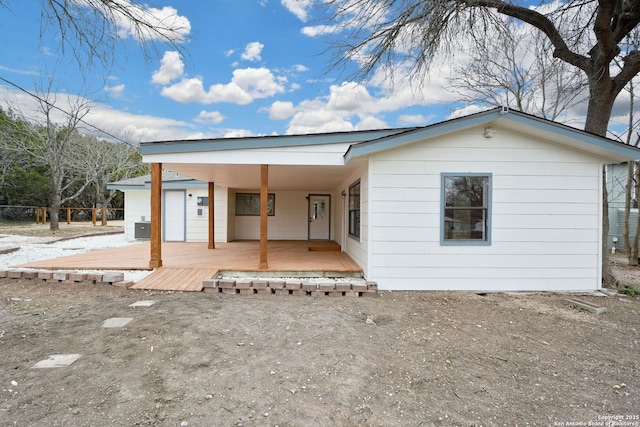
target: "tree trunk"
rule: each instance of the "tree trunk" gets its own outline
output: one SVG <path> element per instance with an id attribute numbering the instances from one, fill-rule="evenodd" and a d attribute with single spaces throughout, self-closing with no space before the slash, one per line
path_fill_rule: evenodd
<path id="1" fill-rule="evenodd" d="M 62 203 L 62 194 L 63 175 L 59 168 L 53 172 L 51 177 L 52 191 L 51 204 L 49 212 L 50 216 L 50 231 L 59 231 L 59 211 L 61 207 Z"/>
<path id="2" fill-rule="evenodd" d="M 59 231 L 59 211 L 61 206 L 60 199 L 59 195 L 55 194 L 54 195 L 51 201 L 51 207 L 49 208 L 50 224 L 50 231 Z"/>
<path id="3" fill-rule="evenodd" d="M 590 94 L 589 99 L 587 116 L 585 126 L 585 131 L 602 136 L 606 136 L 608 124 L 609 120 L 617 93 L 613 89 L 613 83 L 608 75 L 603 76 L 599 76 L 595 75 L 589 76 L 589 88 Z M 602 236 L 602 281 L 604 286 L 617 286 L 618 282 L 612 270 L 608 247 L 609 222 L 608 205 L 608 195 L 606 187 L 606 171 L 603 169 L 603 185 L 602 189 L 603 193 Z"/>

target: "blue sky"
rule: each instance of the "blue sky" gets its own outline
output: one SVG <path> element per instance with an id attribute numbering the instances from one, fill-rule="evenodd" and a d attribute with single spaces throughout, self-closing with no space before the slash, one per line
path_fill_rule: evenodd
<path id="1" fill-rule="evenodd" d="M 47 32 L 40 38 L 40 1 L 8 0 L 0 11 L 0 33 L 3 37 L 0 52 L 0 77 L 31 92 L 51 75 L 57 105 L 66 109 L 80 99 L 91 101 L 91 111 L 84 119 L 92 125 L 129 142 L 327 132 L 426 125 L 485 108 L 457 103 L 458 96 L 447 90 L 449 77 L 456 66 L 467 59 L 460 46 L 452 45 L 453 56 L 439 62 L 432 69 L 428 79 L 418 86 L 409 83 L 398 73 L 393 84 L 375 75 L 365 81 L 350 81 L 348 75 L 330 69 L 331 53 L 327 53 L 326 27 L 319 25 L 318 10 L 313 7 L 320 0 L 148 0 L 144 5 L 146 12 L 154 16 L 176 19 L 182 29 L 181 52 L 170 46 L 157 44 L 157 54 L 145 58 L 137 40 L 123 27 L 119 30 L 124 41 L 116 49 L 116 65 L 108 69 L 92 68 L 83 74 L 68 54 L 61 58 L 57 32 Z M 10 106 L 28 117 L 34 117 L 34 99 L 0 79 L 0 107 Z M 579 128 L 584 120 L 585 105 L 577 105 L 559 120 Z M 344 33 L 336 32 L 333 36 L 344 37 Z M 620 111 L 627 109 L 622 101 Z"/>
<path id="2" fill-rule="evenodd" d="M 329 69 L 330 54 L 324 52 L 327 47 L 326 39 L 316 35 L 318 29 L 310 2 L 297 0 L 227 0 L 205 1 L 151 0 L 144 4 L 159 13 L 173 10 L 185 27 L 184 56 L 167 45 L 160 45 L 157 54 L 146 60 L 131 36 L 117 50 L 118 66 L 105 70 L 98 68 L 91 69 L 86 85 L 79 85 L 82 80 L 76 63 L 58 60 L 59 43 L 50 33 L 40 39 L 40 3 L 32 1 L 9 1 L 10 10 L 0 8 L 0 31 L 3 35 L 3 46 L 0 52 L 0 76 L 32 92 L 42 80 L 42 75 L 54 75 L 54 92 L 68 95 L 85 96 L 94 103 L 86 120 L 97 127 L 135 142 L 154 140 L 317 132 L 422 125 L 447 118 L 452 108 L 453 96 L 442 90 L 441 79 L 431 79 L 428 101 L 405 85 L 390 87 L 384 82 L 358 84 Z M 26 96 L 0 80 L 0 100 L 19 107 L 30 102 Z"/>

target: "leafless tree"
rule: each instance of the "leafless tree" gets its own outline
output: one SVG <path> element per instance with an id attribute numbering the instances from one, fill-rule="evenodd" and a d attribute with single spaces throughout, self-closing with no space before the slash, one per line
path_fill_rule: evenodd
<path id="1" fill-rule="evenodd" d="M 505 106 L 551 120 L 556 120 L 563 113 L 586 100 L 587 83 L 582 74 L 574 67 L 552 56 L 550 42 L 539 33 L 527 27 L 510 22 L 505 24 L 511 36 L 507 37 L 485 37 L 477 41 L 469 54 L 470 60 L 466 64 L 455 67 L 449 80 L 450 90 L 458 95 L 461 102 L 478 105 Z"/>
<path id="2" fill-rule="evenodd" d="M 92 137 L 86 137 L 85 148 L 87 155 L 86 164 L 93 172 L 91 180 L 95 193 L 95 203 L 101 207 L 107 207 L 116 193 L 112 190 L 107 193 L 106 187 L 108 183 L 134 176 L 138 176 L 147 172 L 148 166 L 142 163 L 141 157 L 137 148 L 124 143 L 97 140 Z"/>
<path id="3" fill-rule="evenodd" d="M 82 98 L 74 98 L 76 103 L 65 106 L 66 112 L 63 125 L 59 124 L 58 116 L 60 111 L 56 104 L 57 100 L 50 83 L 44 91 L 40 90 L 38 96 L 38 117 L 29 117 L 29 113 L 22 113 L 23 119 L 19 121 L 20 127 L 11 131 L 11 144 L 4 144 L 2 148 L 14 151 L 28 155 L 37 163 L 45 166 L 48 170 L 50 187 L 50 204 L 49 213 L 51 230 L 59 230 L 58 215 L 59 209 L 63 204 L 75 199 L 90 185 L 92 171 L 87 167 L 85 150 L 81 142 L 82 137 L 77 131 L 78 125 L 90 110 L 88 103 Z M 67 193 L 73 188 L 73 192 Z"/>
<path id="4" fill-rule="evenodd" d="M 155 53 L 156 46 L 153 42 L 168 44 L 175 50 L 185 53 L 181 45 L 185 40 L 190 31 L 190 23 L 184 18 L 179 16 L 175 9 L 168 7 L 157 9 L 147 6 L 144 2 L 132 0 L 40 0 L 41 21 L 40 32 L 42 38 L 52 32 L 59 41 L 60 55 L 70 52 L 81 69 L 97 64 L 103 67 L 107 67 L 113 64 L 116 46 L 129 35 L 139 42 L 145 55 Z M 0 7 L 10 8 L 13 2 L 25 0 L 0 0 Z M 35 8 L 38 2 L 33 1 Z"/>
<path id="5" fill-rule="evenodd" d="M 333 65 L 349 67 L 353 58 L 358 61 L 357 76 L 364 77 L 370 75 L 380 67 L 395 70 L 403 64 L 410 64 L 410 74 L 420 79 L 425 76 L 438 54 L 450 55 L 458 50 L 462 43 L 481 39 L 489 33 L 505 32 L 504 17 L 526 23 L 544 34 L 553 48 L 553 56 L 581 71 L 585 76 L 588 86 L 588 106 L 584 130 L 605 137 L 615 100 L 624 87 L 640 72 L 640 53 L 637 49 L 622 51 L 619 44 L 640 24 L 640 3 L 636 0 L 569 0 L 565 2 L 541 3 L 540 7 L 533 8 L 516 0 L 408 0 L 400 2 L 393 0 L 328 0 L 328 4 L 332 7 L 329 24 L 342 26 L 349 33 L 333 41 L 337 54 Z M 605 188 L 603 212 L 603 253 L 607 253 L 607 242 L 609 223 Z M 603 281 L 607 284 L 617 284 L 608 259 L 603 257 Z M 612 65 L 616 58 L 622 66 L 618 71 Z"/>
<path id="6" fill-rule="evenodd" d="M 629 265 L 638 266 L 638 259 L 640 231 L 640 217 L 636 216 L 636 226 L 632 233 L 630 221 L 631 215 L 631 210 L 634 206 L 634 199 L 636 206 L 640 198 L 640 162 L 636 161 L 630 161 L 627 165 L 627 171 L 625 191 L 625 203 L 623 223 L 623 246 L 628 259 Z M 628 145 L 632 145 L 637 147 L 640 143 L 640 121 L 638 111 L 638 106 L 635 102 L 635 83 L 633 78 L 625 88 L 625 90 L 629 96 L 627 130 L 625 134 L 625 141 Z M 628 50 L 640 48 L 640 30 L 635 30 L 627 39 L 626 49 Z"/>

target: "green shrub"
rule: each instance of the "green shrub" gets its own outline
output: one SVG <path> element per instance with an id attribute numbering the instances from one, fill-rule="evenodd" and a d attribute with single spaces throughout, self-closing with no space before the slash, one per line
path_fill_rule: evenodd
<path id="1" fill-rule="evenodd" d="M 632 297 L 639 296 L 640 296 L 640 291 L 638 290 L 633 286 L 629 284 L 623 284 L 623 289 L 619 290 L 619 293 L 627 295 Z"/>

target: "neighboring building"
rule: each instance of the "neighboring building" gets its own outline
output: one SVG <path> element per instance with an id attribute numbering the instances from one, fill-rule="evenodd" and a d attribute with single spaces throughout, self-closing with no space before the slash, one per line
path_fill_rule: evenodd
<path id="1" fill-rule="evenodd" d="M 165 215 L 162 232 L 164 241 L 175 241 L 206 242 L 208 225 L 207 217 L 208 195 L 208 184 L 170 172 L 165 171 L 162 176 L 164 193 L 163 211 Z M 119 190 L 124 192 L 125 218 L 125 235 L 128 240 L 149 240 L 151 206 L 150 205 L 150 175 L 146 175 L 111 183 L 106 187 L 110 190 Z M 224 228 L 226 224 L 222 223 L 219 227 Z M 224 240 L 224 233 L 219 238 Z M 220 215 L 221 220 L 225 217 Z"/>
<path id="2" fill-rule="evenodd" d="M 603 166 L 640 158 L 640 150 L 569 127 L 518 112 L 496 109 L 424 127 L 291 136 L 278 136 L 143 143 L 140 148 L 144 161 L 205 183 L 215 183 L 215 240 L 261 239 L 259 193 L 269 192 L 268 240 L 334 239 L 363 269 L 366 279 L 376 281 L 382 290 L 463 290 L 486 291 L 528 290 L 551 291 L 591 291 L 601 287 Z M 163 234 L 169 241 L 174 228 L 184 230 L 182 241 L 206 240 L 196 202 L 201 187 L 185 185 L 179 198 L 164 184 Z M 150 212 L 141 208 L 149 196 L 135 196 L 140 204 L 127 219 L 137 221 Z M 167 217 L 173 210 L 186 212 L 182 221 Z M 263 185 L 268 172 L 268 191 Z"/>
<path id="3" fill-rule="evenodd" d="M 608 241 L 608 246 L 609 250 L 614 247 L 619 251 L 624 251 L 623 233 L 625 209 L 625 200 L 628 171 L 628 162 L 618 164 L 608 165 L 606 169 L 606 176 L 608 199 L 609 226 Z M 639 215 L 638 208 L 638 204 L 635 198 L 633 187 L 630 202 L 631 206 L 629 219 L 630 237 L 632 237 L 636 229 Z"/>

